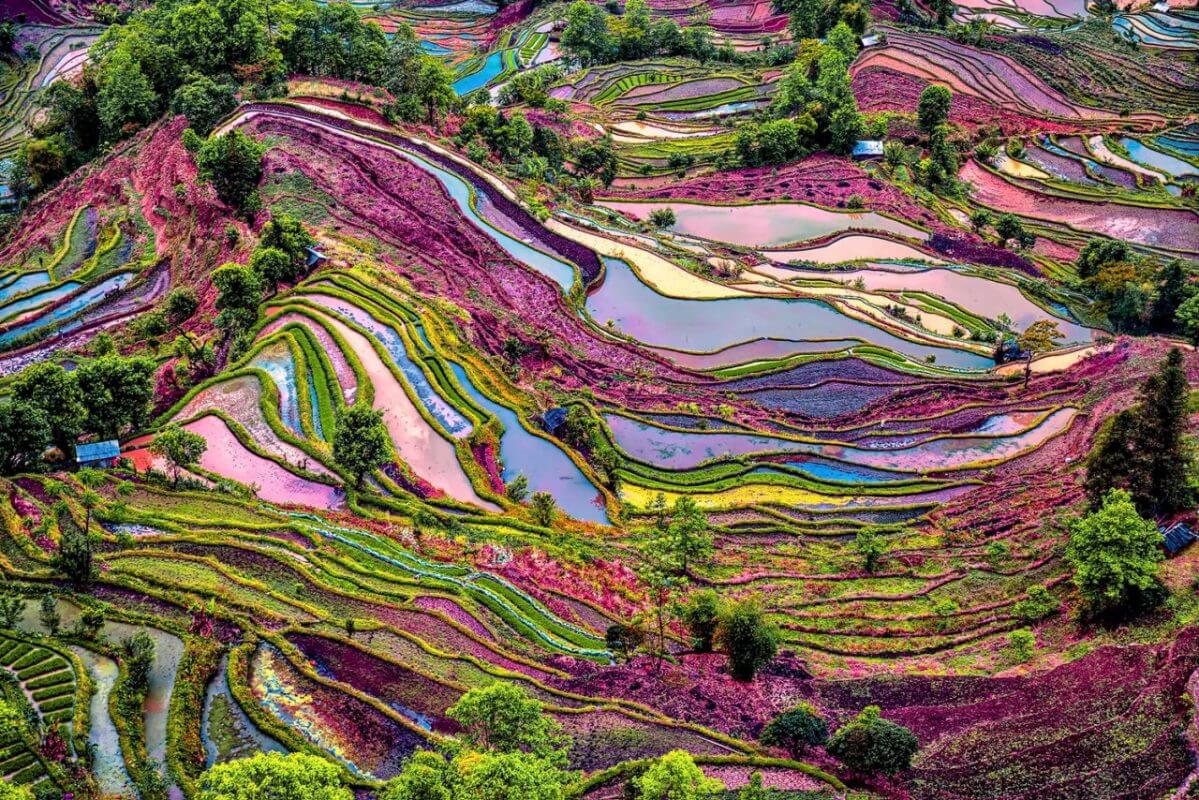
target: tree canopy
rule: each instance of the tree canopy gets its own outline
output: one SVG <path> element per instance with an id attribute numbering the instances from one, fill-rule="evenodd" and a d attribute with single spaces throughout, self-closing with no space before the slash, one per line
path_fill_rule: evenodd
<path id="1" fill-rule="evenodd" d="M 15 400 L 0 405 L 0 472 L 9 475 L 30 470 L 40 463 L 41 457 L 51 440 L 51 427 L 44 412 L 27 402 Z"/>
<path id="2" fill-rule="evenodd" d="M 675 55 L 688 56 L 704 61 L 712 57 L 715 49 L 711 42 L 710 30 L 704 23 L 696 23 L 682 30 L 673 20 L 662 17 L 654 20 L 646 0 L 628 0 L 621 15 L 610 14 L 604 7 L 581 0 L 576 0 L 566 10 L 566 25 L 561 36 L 562 49 L 568 57 L 584 65 L 603 64 L 618 60 L 635 60 L 657 55 Z"/>
<path id="3" fill-rule="evenodd" d="M 563 800 L 569 775 L 547 760 L 532 754 L 518 751 L 502 753 L 464 750 L 449 761 L 442 754 L 429 751 L 419 751 L 406 761 L 399 775 L 387 783 L 379 794 L 379 800 Z"/>
<path id="4" fill-rule="evenodd" d="M 106 438 L 114 438 L 126 430 L 139 428 L 146 422 L 153 397 L 156 362 L 147 356 L 122 357 L 115 353 L 84 362 L 74 373 L 79 387 L 81 401 L 86 413 L 86 429 Z"/>
<path id="5" fill-rule="evenodd" d="M 807 703 L 802 703 L 781 713 L 769 722 L 763 730 L 760 739 L 764 744 L 785 748 L 792 756 L 798 757 L 809 747 L 824 744 L 828 738 L 828 726 L 826 721 L 813 706 Z"/>
<path id="6" fill-rule="evenodd" d="M 525 752 L 553 761 L 564 761 L 564 752 L 571 741 L 561 733 L 561 727 L 555 720 L 544 713 L 542 703 L 514 684 L 505 682 L 497 682 L 489 686 L 469 690 L 448 710 L 447 715 L 462 726 L 461 738 L 473 748 L 482 751 Z"/>
<path id="7" fill-rule="evenodd" d="M 679 606 L 678 617 L 687 627 L 692 639 L 692 645 L 696 651 L 702 653 L 711 652 L 719 623 L 722 605 L 717 591 L 710 589 L 703 589 L 694 592 Z"/>
<path id="8" fill-rule="evenodd" d="M 871 705 L 866 707 L 856 718 L 837 730 L 828 742 L 827 751 L 850 768 L 860 772 L 892 774 L 909 768 L 913 757 L 919 749 L 919 743 L 915 735 L 905 727 L 881 717 L 881 711 L 878 706 Z"/>
<path id="9" fill-rule="evenodd" d="M 952 91 L 946 87 L 938 84 L 931 84 L 922 91 L 918 102 L 917 115 L 921 129 L 930 134 L 939 126 L 948 122 L 949 113 L 952 100 Z"/>
<path id="10" fill-rule="evenodd" d="M 646 544 L 646 550 L 664 569 L 680 574 L 688 574 L 693 566 L 701 566 L 712 557 L 713 545 L 708 519 L 693 498 L 683 495 L 676 500 L 669 521 L 653 529 Z"/>
<path id="11" fill-rule="evenodd" d="M 760 669 L 773 660 L 777 652 L 779 635 L 778 629 L 765 619 L 765 611 L 756 599 L 750 598 L 727 605 L 722 611 L 716 634 L 716 640 L 721 650 L 728 656 L 730 672 L 737 680 L 750 681 Z"/>
<path id="12" fill-rule="evenodd" d="M 171 465 L 174 483 L 178 483 L 180 470 L 187 469 L 195 465 L 207 449 L 207 441 L 201 436 L 176 425 L 171 425 L 155 436 L 150 446 L 151 453 L 164 457 Z"/>
<path id="13" fill-rule="evenodd" d="M 1121 613 L 1135 609 L 1146 599 L 1151 599 L 1160 586 L 1161 537 L 1155 524 L 1139 515 L 1128 492 L 1114 488 L 1104 498 L 1100 508 L 1078 519 L 1072 526 L 1065 556 L 1074 571 L 1074 583 L 1093 613 Z"/>
<path id="14" fill-rule="evenodd" d="M 360 486 L 367 474 L 387 463 L 391 457 L 391 447 L 390 438 L 382 419 L 382 412 L 371 408 L 363 403 L 357 403 L 341 412 L 337 417 L 333 441 L 333 457 L 336 463 L 352 475 L 356 486 Z"/>
<path id="15" fill-rule="evenodd" d="M 282 754 L 274 752 L 263 753 L 213 766 L 200 777 L 197 800 L 310 800 L 353 800 L 353 792 L 342 784 L 340 768 L 322 758 L 304 753 Z"/>
<path id="16" fill-rule="evenodd" d="M 377 23 L 366 20 L 352 4 L 344 2 L 317 3 L 312 0 L 157 0 L 109 26 L 90 51 L 89 63 L 78 83 L 59 82 L 45 96 L 47 114 L 21 153 L 18 186 L 40 191 L 98 153 L 101 142 L 118 140 L 153 122 L 168 110 L 185 115 L 193 128 L 203 135 L 234 106 L 236 95 L 269 96 L 279 93 L 289 72 L 368 83 L 388 89 L 396 99 L 393 110 L 409 120 L 444 109 L 454 99 L 447 67 L 421 49 L 411 28 L 401 22 L 389 39 Z M 239 198 L 217 186 L 226 202 L 241 206 Z"/>
<path id="17" fill-rule="evenodd" d="M 196 154 L 196 163 L 201 177 L 211 183 L 221 200 L 237 209 L 253 208 L 251 201 L 262 173 L 261 161 L 267 147 L 238 130 L 234 130 L 218 136 L 210 136 L 200 147 Z"/>
<path id="18" fill-rule="evenodd" d="M 690 754 L 681 750 L 676 750 L 659 757 L 637 780 L 638 800 L 703 800 L 713 797 L 725 788 L 719 780 L 708 778 L 696 764 Z"/>
<path id="19" fill-rule="evenodd" d="M 254 269 L 234 263 L 226 263 L 213 272 L 212 279 L 218 291 L 216 307 L 219 312 L 215 325 L 233 335 L 251 326 L 257 316 L 257 309 L 263 294 L 263 286 L 261 276 Z"/>
<path id="20" fill-rule="evenodd" d="M 1186 439 L 1187 426 L 1190 415 L 1188 404 L 1189 387 L 1181 351 L 1174 348 L 1140 387 L 1137 405 L 1118 413 L 1107 423 L 1087 459 L 1086 491 L 1093 508 L 1098 507 L 1112 488 L 1126 489 L 1141 514 L 1170 514 L 1188 507 L 1194 499 L 1191 483 L 1194 467 L 1194 455 Z"/>

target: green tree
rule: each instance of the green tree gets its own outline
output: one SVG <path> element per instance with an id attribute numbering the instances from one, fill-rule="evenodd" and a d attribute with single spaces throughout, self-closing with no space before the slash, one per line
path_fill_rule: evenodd
<path id="1" fill-rule="evenodd" d="M 57 636 L 61 625 L 61 618 L 56 600 L 52 594 L 47 593 L 43 595 L 39 604 L 39 619 L 51 636 Z"/>
<path id="2" fill-rule="evenodd" d="M 832 112 L 839 108 L 851 108 L 856 114 L 857 106 L 848 72 L 849 60 L 842 52 L 832 47 L 824 49 L 817 61 L 817 76 L 815 86 L 816 97 Z"/>
<path id="3" fill-rule="evenodd" d="M 1105 427 L 1087 460 L 1086 490 L 1093 508 L 1097 506 L 1111 488 L 1127 489 L 1141 514 L 1169 514 L 1187 507 L 1192 500 L 1190 478 L 1194 464 L 1194 455 L 1184 436 L 1189 419 L 1188 400 L 1189 390 L 1181 352 L 1174 348 L 1159 365 L 1157 372 L 1145 380 L 1139 392 L 1139 401 L 1133 408 L 1120 412 Z"/>
<path id="4" fill-rule="evenodd" d="M 755 770 L 750 776 L 748 783 L 740 789 L 737 795 L 737 800 L 771 800 L 775 794 L 773 790 L 766 789 L 763 785 L 763 781 L 761 772 Z"/>
<path id="5" fill-rule="evenodd" d="M 957 150 L 949 140 L 949 127 L 943 124 L 935 127 L 930 134 L 929 155 L 929 167 L 926 177 L 928 184 L 946 194 L 952 195 L 957 194 L 957 176 L 960 165 Z"/>
<path id="6" fill-rule="evenodd" d="M 766 620 L 763 608 L 756 599 L 750 598 L 727 605 L 722 611 L 716 635 L 716 641 L 720 649 L 728 656 L 730 672 L 735 679 L 742 681 L 751 681 L 759 670 L 773 660 L 777 652 L 779 635 L 778 629 Z"/>
<path id="7" fill-rule="evenodd" d="M 506 162 L 515 162 L 530 151 L 533 141 L 533 129 L 523 112 L 513 112 L 509 117 L 506 123 L 498 127 L 494 143 L 497 151 Z"/>
<path id="8" fill-rule="evenodd" d="M 5 56 L 9 55 L 15 42 L 17 33 L 17 23 L 10 19 L 5 19 L 0 24 L 0 55 Z"/>
<path id="9" fill-rule="evenodd" d="M 517 503 L 523 502 L 528 495 L 529 480 L 525 475 L 521 474 L 515 477 L 512 481 L 506 484 L 505 489 L 505 496 L 510 500 Z"/>
<path id="10" fill-rule="evenodd" d="M 35 796 L 30 787 L 13 783 L 5 782 L 0 784 L 0 800 L 35 800 Z"/>
<path id="11" fill-rule="evenodd" d="M 603 9 L 584 0 L 576 0 L 566 10 L 566 25 L 561 35 L 560 42 L 564 53 L 570 58 L 584 65 L 607 63 L 615 49 L 608 30 L 607 15 Z"/>
<path id="12" fill-rule="evenodd" d="M 1031 364 L 1036 355 L 1050 351 L 1057 347 L 1063 337 L 1057 322 L 1049 320 L 1038 320 L 1029 324 L 1025 330 L 1017 338 L 1018 345 L 1025 356 L 1024 386 L 1027 387 L 1031 376 Z"/>
<path id="13" fill-rule="evenodd" d="M 19 190 L 22 185 L 25 190 L 40 191 L 58 182 L 68 171 L 71 165 L 67 147 L 62 136 L 51 136 L 43 139 L 31 139 L 23 144 L 18 159 L 19 171 L 15 171 L 12 182 L 14 189 Z"/>
<path id="14" fill-rule="evenodd" d="M 618 164 L 613 142 L 609 135 L 597 139 L 585 140 L 576 140 L 572 142 L 573 156 L 576 173 L 583 176 L 596 176 L 604 186 L 609 186 L 616 177 Z"/>
<path id="15" fill-rule="evenodd" d="M 1189 416 L 1189 387 L 1182 352 L 1174 347 L 1159 366 L 1158 371 L 1147 379 L 1141 388 L 1137 416 L 1137 451 L 1145 469 L 1147 506 L 1154 514 L 1170 514 L 1190 507 L 1193 497 L 1189 481 L 1195 467 L 1193 453 L 1186 439 Z"/>
<path id="16" fill-rule="evenodd" d="M 122 641 L 121 646 L 122 655 L 121 662 L 127 688 L 136 695 L 143 696 L 149 690 L 149 678 L 154 663 L 155 651 L 154 641 L 146 631 L 142 630 Z"/>
<path id="17" fill-rule="evenodd" d="M 81 494 L 79 502 L 85 510 L 85 523 L 84 532 L 85 536 L 90 535 L 90 525 L 94 510 L 102 503 L 102 498 L 95 490 L 87 489 Z"/>
<path id="18" fill-rule="evenodd" d="M 1137 467 L 1138 456 L 1134 448 L 1134 438 L 1137 427 L 1137 415 L 1134 409 L 1125 409 L 1110 418 L 1100 430 L 1096 443 L 1085 460 L 1086 474 L 1084 485 L 1091 508 L 1096 510 L 1102 503 L 1104 498 L 1112 488 L 1119 488 L 1128 491 L 1135 497 L 1141 493 L 1142 482 Z"/>
<path id="19" fill-rule="evenodd" d="M 387 463 L 391 458 L 391 446 L 389 434 L 382 418 L 382 412 L 371 408 L 363 403 L 357 403 L 341 412 L 337 418 L 333 441 L 333 457 L 335 462 L 353 476 L 355 488 L 360 488 L 366 475 Z"/>
<path id="20" fill-rule="evenodd" d="M 1032 657 L 1035 650 L 1036 642 L 1035 636 L 1029 629 L 1023 628 L 1012 631 L 1008 634 L 1008 647 L 1013 661 L 1017 663 L 1027 663 Z"/>
<path id="21" fill-rule="evenodd" d="M 14 401 L 25 403 L 43 413 L 49 426 L 50 434 L 54 444 L 68 457 L 73 455 L 73 447 L 82 430 L 86 412 L 75 375 L 56 363 L 44 361 L 25 368 L 17 375 L 12 384 L 12 397 Z"/>
<path id="22" fill-rule="evenodd" d="M 1019 219 L 1014 215 L 1010 213 L 1005 213 L 1000 215 L 995 224 L 995 229 L 999 240 L 1000 246 L 1006 246 L 1007 241 L 1014 240 L 1018 242 L 1024 237 L 1025 233 L 1023 226 Z"/>
<path id="23" fill-rule="evenodd" d="M 237 103 L 234 86 L 224 83 L 219 83 L 205 75 L 194 75 L 173 92 L 171 104 L 172 112 L 186 117 L 190 127 L 201 135 L 207 135 L 219 120 L 223 118 L 236 107 Z"/>
<path id="24" fill-rule="evenodd" d="M 261 277 L 254 269 L 234 263 L 226 263 L 213 272 L 212 279 L 218 293 L 215 305 L 219 313 L 215 324 L 231 336 L 238 334 L 251 326 L 257 317 L 258 305 L 262 297 L 264 289 Z"/>
<path id="25" fill-rule="evenodd" d="M 1087 242 L 1076 261 L 1076 269 L 1080 278 L 1087 279 L 1094 277 L 1105 267 L 1115 263 L 1126 262 L 1131 258 L 1131 250 L 1128 244 L 1122 241 L 1097 239 Z"/>
<path id="26" fill-rule="evenodd" d="M 909 768 L 913 757 L 919 749 L 919 743 L 915 735 L 907 728 L 882 718 L 880 708 L 872 705 L 865 708 L 855 719 L 838 729 L 831 738 L 826 748 L 829 753 L 852 769 L 864 773 L 892 774 Z"/>
<path id="27" fill-rule="evenodd" d="M 793 37 L 797 41 L 805 39 L 816 39 L 824 33 L 824 17 L 825 5 L 823 0 L 786 0 L 777 5 L 789 15 L 789 29 Z"/>
<path id="28" fill-rule="evenodd" d="M 75 627 L 72 631 L 72 635 L 92 641 L 98 639 L 105 622 L 103 614 L 99 609 L 90 606 L 84 608 Z"/>
<path id="29" fill-rule="evenodd" d="M 23 738 L 29 734 L 28 725 L 24 716 L 17 707 L 7 700 L 0 698 L 0 741 L 7 743 Z"/>
<path id="30" fill-rule="evenodd" d="M 462 726 L 461 738 L 473 748 L 483 751 L 497 751 L 502 753 L 525 752 L 561 765 L 565 763 L 566 750 L 570 745 L 570 739 L 561 733 L 561 727 L 556 720 L 545 714 L 542 703 L 514 683 L 498 682 L 488 686 L 469 690 L 447 711 L 447 715 Z"/>
<path id="31" fill-rule="evenodd" d="M 1181 259 L 1173 259 L 1160 272 L 1157 277 L 1156 295 L 1153 302 L 1150 315 L 1150 325 L 1153 330 L 1167 333 L 1174 332 L 1178 309 L 1192 296 L 1199 296 L 1190 285 L 1188 273 Z"/>
<path id="32" fill-rule="evenodd" d="M 711 557 L 714 549 L 708 519 L 692 497 L 684 495 L 677 499 L 673 508 L 672 518 L 666 529 L 655 529 L 654 534 L 647 543 L 647 550 L 664 568 L 681 575 L 688 574 L 695 564 L 704 565 Z"/>
<path id="33" fill-rule="evenodd" d="M 681 750 L 676 750 L 659 757 L 638 779 L 639 792 L 637 796 L 639 800 L 702 800 L 713 797 L 726 788 L 719 780 L 708 778 L 696 764 L 690 754 Z"/>
<path id="34" fill-rule="evenodd" d="M 531 512 L 534 523 L 543 527 L 550 527 L 553 523 L 557 516 L 557 506 L 554 497 L 546 491 L 533 492 L 531 499 Z"/>
<path id="35" fill-rule="evenodd" d="M 14 400 L 0 405 L 0 473 L 10 475 L 31 470 L 40 463 L 42 455 L 50 443 L 51 429 L 44 413 L 29 403 Z"/>
<path id="36" fill-rule="evenodd" d="M 154 437 L 149 450 L 156 455 L 163 457 L 171 464 L 174 484 L 178 484 L 180 470 L 189 469 L 196 464 L 207 449 L 207 443 L 204 438 L 177 425 L 171 425 Z"/>
<path id="37" fill-rule="evenodd" d="M 1116 488 L 1106 495 L 1100 508 L 1075 521 L 1072 525 L 1065 558 L 1074 570 L 1073 579 L 1089 610 L 1096 614 L 1116 614 L 1128 611 L 1152 601 L 1159 592 L 1162 555 L 1159 548 L 1161 537 L 1155 524 L 1139 515 L 1128 492 Z"/>
<path id="38" fill-rule="evenodd" d="M 85 587 L 97 578 L 99 570 L 94 561 L 93 554 L 95 542 L 90 534 L 79 530 L 73 525 L 66 525 L 63 530 L 58 549 L 51 561 L 53 567 L 77 587 Z"/>
<path id="39" fill-rule="evenodd" d="M 618 17 L 612 17 L 607 20 L 608 28 L 614 35 L 619 58 L 625 60 L 634 60 L 646 57 L 653 52 L 653 44 L 650 34 L 651 16 L 646 0 L 627 0 L 623 13 Z"/>
<path id="40" fill-rule="evenodd" d="M 552 761 L 528 753 L 520 752 L 489 752 L 482 754 L 467 754 L 456 759 L 454 766 L 462 777 L 454 800 L 564 800 L 567 777 Z"/>
<path id="41" fill-rule="evenodd" d="M 863 569 L 868 573 L 872 574 L 877 570 L 880 559 L 887 552 L 887 546 L 885 538 L 877 528 L 871 527 L 866 527 L 861 529 L 855 534 L 854 547 L 862 559 Z"/>
<path id="42" fill-rule="evenodd" d="M 437 752 L 426 750 L 419 750 L 406 760 L 399 774 L 385 785 L 378 795 L 378 800 L 455 800 L 450 782 L 449 765 L 444 756 Z"/>
<path id="43" fill-rule="evenodd" d="M 303 272 L 308 256 L 307 249 L 316 243 L 300 220 L 285 214 L 281 214 L 266 221 L 260 233 L 259 248 L 269 248 L 282 251 L 294 266 L 287 280 L 293 280 Z"/>
<path id="44" fill-rule="evenodd" d="M 1194 345 L 1199 346 L 1199 293 L 1191 296 L 1181 303 L 1176 310 L 1174 323 L 1175 329 L 1189 340 Z"/>
<path id="45" fill-rule="evenodd" d="M 253 253 L 250 260 L 249 268 L 256 273 L 272 292 L 276 291 L 279 283 L 293 279 L 294 268 L 292 262 L 284 251 L 271 247 L 259 247 Z"/>
<path id="46" fill-rule="evenodd" d="M 1053 614 L 1059 608 L 1059 603 L 1046 586 L 1041 584 L 1033 584 L 1026 592 L 1024 597 L 1016 603 L 1013 610 L 1022 619 L 1028 622 L 1034 622 L 1045 618 Z"/>
<path id="47" fill-rule="evenodd" d="M 113 438 L 128 429 L 137 429 L 145 423 L 153 397 L 156 362 L 145 356 L 122 357 L 112 354 L 85 362 L 74 372 L 86 413 L 85 429 L 106 438 Z"/>
<path id="48" fill-rule="evenodd" d="M 0 595 L 0 628 L 14 629 L 20 620 L 25 606 L 24 600 L 20 595 L 5 593 Z"/>
<path id="49" fill-rule="evenodd" d="M 921 130 L 930 135 L 939 126 L 948 123 L 950 109 L 952 101 L 952 91 L 943 85 L 931 84 L 924 88 L 919 98 L 917 109 L 917 115 Z"/>
<path id="50" fill-rule="evenodd" d="M 388 42 L 385 34 L 377 23 L 364 20 L 356 8 L 348 3 L 312 4 L 293 5 L 290 24 L 284 27 L 276 41 L 287 64 L 294 71 L 306 74 L 339 78 L 378 84 L 385 81 L 388 62 Z"/>
<path id="51" fill-rule="evenodd" d="M 704 589 L 693 592 L 679 607 L 678 616 L 690 633 L 693 648 L 699 653 L 711 653 L 720 617 L 721 605 L 719 596 L 713 589 Z"/>
<path id="52" fill-rule="evenodd" d="M 843 105 L 835 109 L 830 116 L 829 129 L 829 149 L 832 153 L 846 155 L 852 151 L 862 132 L 861 116 L 855 104 L 849 105 Z"/>
<path id="53" fill-rule="evenodd" d="M 98 114 L 106 139 L 120 139 L 132 129 L 144 126 L 157 117 L 161 107 L 158 96 L 139 63 L 123 50 L 116 50 L 106 61 L 100 73 L 97 101 Z"/>
<path id="54" fill-rule="evenodd" d="M 426 122 L 430 125 L 435 125 L 439 115 L 453 104 L 456 99 L 456 93 L 452 87 L 452 74 L 448 66 L 434 57 L 426 56 L 419 59 L 410 92 L 425 112 Z"/>
<path id="55" fill-rule="evenodd" d="M 650 221 L 655 227 L 662 228 L 668 228 L 676 224 L 676 216 L 672 208 L 667 207 L 656 209 L 650 214 Z"/>
<path id="56" fill-rule="evenodd" d="M 823 716 L 810 703 L 801 703 L 780 714 L 770 721 L 763 730 L 760 739 L 765 745 L 781 747 L 794 757 L 799 757 L 810 747 L 822 745 L 828 740 L 828 725 Z"/>
<path id="57" fill-rule="evenodd" d="M 342 784 L 340 768 L 325 759 L 304 753 L 279 754 L 281 753 L 263 753 L 213 766 L 201 776 L 196 800 L 336 800 L 353 800 L 353 792 Z"/>
<path id="58" fill-rule="evenodd" d="M 607 627 L 605 634 L 606 647 L 616 656 L 628 661 L 639 647 L 643 645 L 646 637 L 644 631 L 638 626 L 615 623 Z"/>
<path id="59" fill-rule="evenodd" d="M 843 54 L 846 59 L 852 61 L 858 52 L 859 46 L 859 38 L 854 32 L 844 21 L 840 21 L 827 33 L 826 43 Z"/>
<path id="60" fill-rule="evenodd" d="M 95 72 L 85 70 L 77 81 L 56 81 L 42 94 L 46 115 L 40 128 L 74 153 L 80 162 L 95 151 L 100 141 L 101 125 L 97 106 Z"/>
<path id="61" fill-rule="evenodd" d="M 227 204 L 238 209 L 246 208 L 249 201 L 254 194 L 262 173 L 262 158 L 266 150 L 266 146 L 252 139 L 238 129 L 221 135 L 207 138 L 196 154 L 196 163 L 201 177 L 212 184 L 219 198 Z"/>
<path id="62" fill-rule="evenodd" d="M 168 294 L 165 301 L 165 307 L 169 320 L 176 325 L 185 321 L 193 316 L 199 307 L 199 302 L 195 291 L 192 287 L 185 286 L 172 289 Z"/>
<path id="63" fill-rule="evenodd" d="M 956 10 L 956 3 L 952 0 L 931 0 L 930 5 L 934 15 L 934 19 L 936 26 L 943 29 L 949 26 L 953 15 Z"/>

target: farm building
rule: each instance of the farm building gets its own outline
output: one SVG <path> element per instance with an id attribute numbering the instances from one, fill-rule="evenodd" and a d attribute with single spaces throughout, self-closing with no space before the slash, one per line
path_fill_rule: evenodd
<path id="1" fill-rule="evenodd" d="M 120 448 L 118 440 L 106 440 L 98 442 L 84 444 L 76 446 L 76 461 L 79 467 L 112 467 L 120 457 Z"/>
<path id="2" fill-rule="evenodd" d="M 854 146 L 852 153 L 852 157 L 856 160 L 879 158 L 883 157 L 884 153 L 883 145 L 882 141 L 876 140 L 859 140 Z"/>
<path id="3" fill-rule="evenodd" d="M 1162 530 L 1163 546 L 1169 556 L 1176 555 L 1196 540 L 1196 536 L 1185 523 L 1176 523 Z"/>

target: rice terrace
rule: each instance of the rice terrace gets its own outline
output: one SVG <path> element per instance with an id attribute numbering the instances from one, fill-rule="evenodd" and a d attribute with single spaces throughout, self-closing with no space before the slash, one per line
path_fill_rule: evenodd
<path id="1" fill-rule="evenodd" d="M 1183 0 L 0 0 L 0 800 L 1183 800 L 1199 798 L 1199 58 L 1199 4 Z"/>

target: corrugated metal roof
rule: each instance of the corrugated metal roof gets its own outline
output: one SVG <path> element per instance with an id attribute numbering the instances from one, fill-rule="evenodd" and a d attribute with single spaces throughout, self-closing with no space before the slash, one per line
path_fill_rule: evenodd
<path id="1" fill-rule="evenodd" d="M 326 260 L 327 256 L 314 248 L 310 246 L 305 248 L 307 254 L 306 259 L 306 266 L 311 267 L 320 261 Z"/>
<path id="2" fill-rule="evenodd" d="M 1163 545 L 1168 552 L 1172 555 L 1176 554 L 1196 540 L 1196 536 L 1186 524 L 1182 523 L 1177 523 L 1162 531 L 1163 541 Z"/>
<path id="3" fill-rule="evenodd" d="M 855 157 L 882 156 L 884 153 L 883 142 L 876 140 L 859 140 L 855 145 L 851 154 Z"/>
<path id="4" fill-rule="evenodd" d="M 76 445 L 76 460 L 80 463 L 120 458 L 120 448 L 118 440 L 107 440 L 98 442 Z"/>

